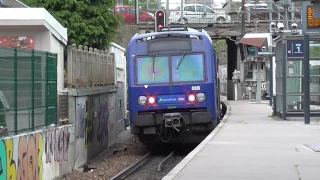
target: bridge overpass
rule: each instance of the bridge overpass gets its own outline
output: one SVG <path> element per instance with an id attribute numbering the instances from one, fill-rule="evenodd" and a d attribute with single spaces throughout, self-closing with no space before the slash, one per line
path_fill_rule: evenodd
<path id="1" fill-rule="evenodd" d="M 199 23 L 177 24 L 171 24 L 168 26 L 172 27 L 183 26 L 187 26 L 190 28 L 198 29 L 202 29 L 206 30 L 213 40 L 214 39 L 225 39 L 229 37 L 237 37 L 241 35 L 241 22 L 215 22 L 217 23 L 209 24 Z M 253 32 L 263 32 L 265 33 L 269 31 L 269 26 L 270 24 L 266 22 L 262 23 L 257 23 L 250 22 L 252 23 L 245 23 L 245 31 L 246 33 Z M 149 22 L 151 23 L 140 23 L 137 25 L 140 33 L 145 33 L 148 29 L 148 31 L 153 32 L 154 30 L 154 23 Z"/>
<path id="2" fill-rule="evenodd" d="M 228 99 L 234 99 L 234 85 L 232 79 L 233 74 L 232 74 L 235 69 L 238 69 L 238 65 L 241 60 L 240 54 L 240 50 L 238 47 L 236 40 L 240 40 L 241 32 L 242 27 L 240 22 L 221 22 L 217 23 L 209 24 L 194 24 L 190 23 L 186 24 L 170 24 L 169 27 L 186 26 L 190 28 L 199 29 L 205 29 L 212 39 L 226 39 L 227 49 L 227 85 Z M 245 23 L 245 33 L 256 32 L 263 32 L 268 33 L 270 24 L 266 22 L 264 23 Z M 140 23 L 138 26 L 139 31 L 143 34 L 147 31 L 154 32 L 154 23 Z"/>
<path id="3" fill-rule="evenodd" d="M 226 39 L 227 51 L 227 94 L 229 100 L 235 100 L 234 89 L 234 84 L 232 79 L 233 73 L 235 69 L 240 70 L 241 62 L 243 62 L 241 56 L 241 51 L 239 47 L 243 47 L 238 45 L 241 38 L 241 33 L 242 25 L 240 21 L 235 21 L 231 22 L 217 22 L 210 24 L 199 23 L 177 24 L 170 24 L 169 27 L 186 26 L 190 28 L 199 29 L 205 29 L 212 39 Z M 270 24 L 269 22 L 258 22 L 260 23 L 252 22 L 245 22 L 245 33 L 252 33 L 256 32 L 261 33 L 268 33 Z M 139 30 L 142 34 L 147 31 L 154 32 L 154 23 L 141 23 L 137 25 Z"/>

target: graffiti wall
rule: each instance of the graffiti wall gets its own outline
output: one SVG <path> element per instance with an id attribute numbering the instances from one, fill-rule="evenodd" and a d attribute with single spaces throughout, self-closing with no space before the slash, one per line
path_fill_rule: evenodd
<path id="1" fill-rule="evenodd" d="M 116 141 L 116 134 L 117 129 L 116 124 L 117 123 L 115 109 L 115 104 L 116 92 L 111 93 L 107 93 L 89 96 L 76 97 L 76 109 L 75 132 L 76 136 L 80 138 L 81 141 L 83 141 L 86 148 L 87 158 L 90 159 L 94 157 L 100 153 L 111 145 Z"/>
<path id="2" fill-rule="evenodd" d="M 74 160 L 73 152 L 74 148 L 69 147 L 73 146 L 70 140 L 71 134 L 73 130 L 73 126 L 65 126 L 63 127 L 51 128 L 41 131 L 7 138 L 0 140 L 0 180 L 28 179 L 39 180 L 53 179 L 53 178 L 58 176 L 67 171 L 71 171 Z"/>

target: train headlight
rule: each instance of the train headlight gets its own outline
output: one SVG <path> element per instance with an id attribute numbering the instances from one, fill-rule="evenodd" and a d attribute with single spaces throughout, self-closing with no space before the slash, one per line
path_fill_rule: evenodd
<path id="1" fill-rule="evenodd" d="M 147 101 L 147 97 L 143 96 L 139 96 L 138 101 L 139 104 L 142 105 L 146 105 Z"/>
<path id="2" fill-rule="evenodd" d="M 196 96 L 196 100 L 199 102 L 204 102 L 206 98 L 205 94 L 203 93 L 198 93 Z"/>
<path id="3" fill-rule="evenodd" d="M 188 96 L 188 100 L 191 102 L 194 102 L 195 100 L 195 96 L 192 94 Z"/>
<path id="4" fill-rule="evenodd" d="M 151 104 L 154 104 L 155 102 L 155 98 L 153 97 L 149 97 L 148 101 L 150 105 Z"/>

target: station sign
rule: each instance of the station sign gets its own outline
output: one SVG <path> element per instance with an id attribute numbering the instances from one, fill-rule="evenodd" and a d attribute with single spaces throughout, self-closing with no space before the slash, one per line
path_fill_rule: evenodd
<path id="1" fill-rule="evenodd" d="M 304 50 L 303 45 L 304 41 L 302 40 L 287 40 L 287 57 L 302 58 L 304 57 L 304 52 L 303 54 Z"/>

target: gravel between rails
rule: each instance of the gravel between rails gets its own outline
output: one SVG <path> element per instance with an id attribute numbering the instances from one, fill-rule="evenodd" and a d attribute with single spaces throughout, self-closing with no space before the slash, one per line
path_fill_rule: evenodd
<path id="1" fill-rule="evenodd" d="M 159 163 L 167 156 L 156 156 L 158 157 L 153 157 L 148 161 L 141 167 L 136 171 L 129 176 L 130 177 L 125 178 L 125 180 L 160 180 L 172 170 L 185 156 L 173 156 L 171 160 L 165 164 L 163 170 L 160 172 L 157 171 L 157 170 Z"/>
<path id="2" fill-rule="evenodd" d="M 76 170 L 72 172 L 65 175 L 59 179 L 66 180 L 105 180 L 109 179 L 118 173 L 122 170 L 129 166 L 142 157 L 147 152 L 147 148 L 139 142 L 138 138 L 134 136 L 134 137 L 130 138 L 126 143 L 122 144 L 116 144 L 112 146 L 102 153 L 90 161 L 86 163 L 91 168 L 97 168 L 90 172 L 83 172 L 81 167 L 81 171 Z M 114 152 L 118 152 L 115 155 Z"/>

